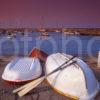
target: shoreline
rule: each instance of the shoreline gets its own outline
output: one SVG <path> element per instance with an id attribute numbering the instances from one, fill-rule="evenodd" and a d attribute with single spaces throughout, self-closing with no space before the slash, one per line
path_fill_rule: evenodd
<path id="1" fill-rule="evenodd" d="M 13 97 L 16 95 L 12 94 L 12 91 L 18 86 L 16 85 L 9 85 L 6 83 L 0 78 L 1 83 L 0 84 L 0 88 L 2 91 L 0 93 L 0 97 L 3 98 L 5 99 L 3 100 L 7 99 L 4 97 L 8 96 L 6 97 L 11 98 L 9 100 L 13 98 Z M 39 89 L 47 87 L 49 89 L 46 91 L 42 91 L 41 89 L 41 92 L 39 94 L 41 95 L 41 99 L 39 100 L 43 100 L 44 96 L 41 94 L 46 94 L 44 95 L 48 97 L 52 94 L 55 99 L 52 100 L 56 100 L 57 97 L 59 97 L 59 100 L 66 100 L 66 97 L 63 96 L 53 91 L 50 87 L 51 86 L 48 86 L 44 81 L 40 86 L 33 90 L 31 91 L 35 91 L 37 88 L 39 91 Z M 95 75 L 95 76 L 100 83 L 100 69 L 99 69 L 96 67 L 97 63 L 97 58 L 93 59 L 95 58 L 89 57 L 84 57 L 83 59 L 90 67 L 93 71 Z M 5 67 L 12 59 L 16 58 L 16 56 L 12 56 L 6 57 L 7 56 L 4 56 L 0 57 L 0 74 L 1 76 L 3 72 Z M 29 97 L 34 96 L 34 93 L 36 92 L 32 92 L 30 93 L 24 97 L 22 98 L 26 98 Z M 100 93 L 98 93 L 98 94 L 95 99 L 95 100 L 99 100 L 100 98 Z M 18 96 L 16 100 L 18 99 L 19 100 L 19 98 Z M 50 98 L 46 99 L 46 100 L 50 100 L 48 99 Z M 31 100 L 30 98 L 29 100 Z M 64 99 L 61 99 L 62 98 Z"/>
<path id="2" fill-rule="evenodd" d="M 12 34 L 16 34 L 20 33 L 20 34 L 28 32 L 42 32 L 40 33 L 47 32 L 56 32 L 57 33 L 62 32 L 60 33 L 64 34 L 68 35 L 66 34 L 71 35 L 89 35 L 100 36 L 100 28 L 0 28 L 0 34 L 6 34 L 7 33 Z"/>

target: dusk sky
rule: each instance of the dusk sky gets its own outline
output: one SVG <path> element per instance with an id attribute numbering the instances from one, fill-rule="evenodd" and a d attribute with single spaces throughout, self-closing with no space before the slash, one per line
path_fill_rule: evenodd
<path id="1" fill-rule="evenodd" d="M 100 0 L 0 0 L 0 27 L 19 27 L 100 27 Z"/>

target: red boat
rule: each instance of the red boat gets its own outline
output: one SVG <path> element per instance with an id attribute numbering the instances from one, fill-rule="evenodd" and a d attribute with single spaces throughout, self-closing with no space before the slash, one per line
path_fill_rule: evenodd
<path id="1" fill-rule="evenodd" d="M 36 57 L 40 59 L 41 61 L 45 62 L 48 56 L 48 54 L 44 52 L 43 51 L 36 48 L 34 49 L 29 53 L 29 57 Z"/>

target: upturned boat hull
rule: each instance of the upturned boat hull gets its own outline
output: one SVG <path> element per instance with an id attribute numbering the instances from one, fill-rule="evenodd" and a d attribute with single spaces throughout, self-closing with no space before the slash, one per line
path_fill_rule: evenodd
<path id="1" fill-rule="evenodd" d="M 69 66 L 66 68 L 51 75 L 47 77 L 47 80 L 51 87 L 59 93 L 64 95 L 65 96 L 75 99 L 86 100 L 90 100 L 94 98 L 97 94 L 99 90 L 99 84 L 92 71 L 85 62 L 78 58 L 76 58 L 71 61 L 72 62 L 76 60 L 77 63 Z M 50 73 L 51 72 L 55 69 L 62 65 L 65 62 L 69 60 L 72 56 L 64 54 L 58 53 L 54 54 L 53 54 L 48 57 L 46 63 L 46 74 Z"/>

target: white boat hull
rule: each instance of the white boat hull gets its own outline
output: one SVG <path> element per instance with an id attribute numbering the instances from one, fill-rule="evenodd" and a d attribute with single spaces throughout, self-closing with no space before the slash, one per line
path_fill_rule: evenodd
<path id="1" fill-rule="evenodd" d="M 26 58 L 17 58 L 9 63 L 7 65 L 2 75 L 2 79 L 7 81 L 14 82 L 23 82 L 31 80 L 38 78 L 41 74 L 42 72 L 42 68 L 40 64 L 39 59 L 34 57 L 35 58 L 24 57 Z"/>
<path id="2" fill-rule="evenodd" d="M 76 58 L 75 60 L 77 60 L 77 64 L 71 65 L 64 69 L 65 70 L 59 71 L 47 77 L 47 80 L 52 87 L 58 92 L 64 95 L 75 99 L 86 100 L 90 100 L 94 98 L 98 92 L 99 90 L 99 84 L 94 75 L 92 71 L 87 65 L 87 64 L 80 59 Z M 53 54 L 48 57 L 46 63 L 46 74 L 50 73 L 51 72 L 55 69 L 59 67 L 61 65 L 67 60 L 71 58 L 71 56 L 69 55 L 63 54 L 63 55 L 60 53 L 55 53 L 57 54 Z"/>

